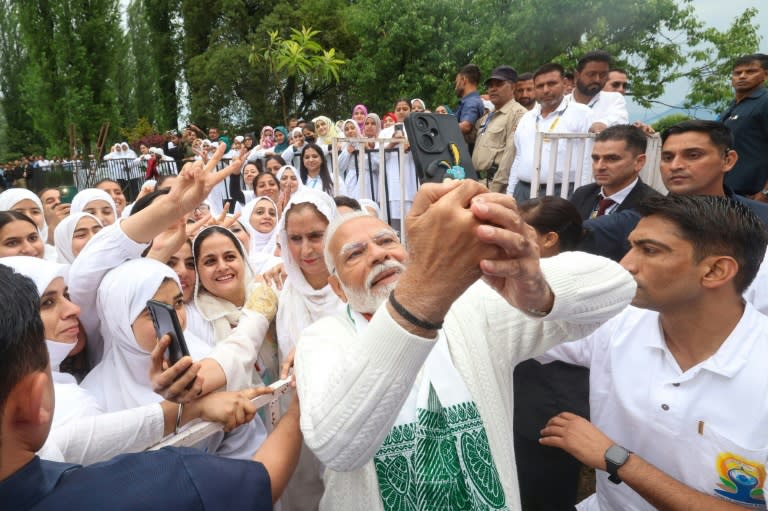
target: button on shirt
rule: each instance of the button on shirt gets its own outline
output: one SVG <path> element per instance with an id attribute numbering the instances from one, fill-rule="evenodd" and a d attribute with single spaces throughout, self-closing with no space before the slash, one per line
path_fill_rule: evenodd
<path id="1" fill-rule="evenodd" d="M 634 452 L 675 479 L 705 494 L 738 504 L 765 507 L 765 501 L 756 489 L 768 490 L 765 479 L 765 467 L 768 459 L 768 319 L 747 303 L 743 317 L 715 354 L 683 373 L 666 345 L 656 312 L 630 307 L 583 340 L 564 344 L 547 352 L 539 361 L 561 360 L 590 368 L 590 402 L 592 422 L 616 443 Z M 654 510 L 652 506 L 625 484 L 616 485 L 608 481 L 606 472 L 597 471 L 597 493 L 578 505 L 578 510 Z"/>
<path id="2" fill-rule="evenodd" d="M 512 194 L 517 181 L 531 182 L 534 166 L 534 154 L 536 133 L 587 133 L 592 123 L 592 111 L 586 106 L 564 98 L 556 110 L 545 116 L 541 116 L 541 105 L 537 103 L 533 109 L 525 113 L 519 123 L 514 135 L 515 158 L 511 168 L 508 193 Z M 580 169 L 583 176 L 588 176 L 591 171 L 590 145 L 585 149 L 583 159 L 578 161 L 577 145 L 574 146 L 570 162 L 566 161 L 566 142 L 562 141 L 558 144 L 555 182 L 562 182 L 564 173 L 570 183 L 575 180 L 576 170 Z M 540 184 L 546 183 L 551 147 L 555 142 L 544 141 L 542 148 Z"/>

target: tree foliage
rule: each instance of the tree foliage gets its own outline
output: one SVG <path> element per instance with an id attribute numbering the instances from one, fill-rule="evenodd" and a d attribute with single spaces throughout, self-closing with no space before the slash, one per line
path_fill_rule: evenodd
<path id="1" fill-rule="evenodd" d="M 322 97 L 334 82 L 338 83 L 340 79 L 339 70 L 347 62 L 337 56 L 334 48 L 326 50 L 317 42 L 316 37 L 320 32 L 303 26 L 301 30 L 291 29 L 291 35 L 287 39 L 280 36 L 277 30 L 270 31 L 266 48 L 253 47 L 249 60 L 252 64 L 266 63 L 269 79 L 280 98 L 280 104 L 283 122 L 287 125 L 288 113 L 305 114 L 317 98 Z"/>
<path id="2" fill-rule="evenodd" d="M 650 107 L 676 79 L 687 79 L 691 85 L 683 106 L 719 111 L 732 95 L 728 79 L 733 58 L 756 51 L 760 42 L 754 8 L 737 15 L 725 31 L 707 27 L 696 15 L 692 0 L 408 0 L 137 0 L 128 1 L 123 26 L 120 21 L 122 0 L 38 0 L 0 0 L 0 103 L 5 133 L 0 148 L 0 157 L 45 150 L 50 154 L 68 154 L 67 127 L 74 123 L 81 146 L 91 146 L 102 123 L 111 122 L 110 142 L 118 140 L 121 128 L 137 126 L 143 118 L 156 133 L 176 127 L 183 117 L 202 127 L 216 126 L 246 131 L 296 115 L 309 117 L 322 113 L 334 118 L 347 118 L 353 104 L 363 102 L 373 111 L 388 111 L 397 97 L 421 97 L 430 106 L 456 103 L 452 80 L 459 67 L 471 62 L 479 65 L 485 76 L 497 65 L 509 64 L 521 72 L 532 71 L 544 62 L 557 61 L 572 69 L 581 53 L 601 47 L 615 55 L 617 65 L 628 69 L 635 101 Z"/>

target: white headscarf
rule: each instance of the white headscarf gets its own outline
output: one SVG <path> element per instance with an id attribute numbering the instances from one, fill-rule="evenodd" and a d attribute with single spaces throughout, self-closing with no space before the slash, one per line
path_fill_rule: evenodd
<path id="1" fill-rule="evenodd" d="M 128 261 L 107 273 L 100 285 L 97 294 L 97 311 L 100 321 L 105 354 L 102 360 L 83 380 L 82 385 L 96 396 L 97 400 L 106 411 L 116 411 L 159 402 L 163 398 L 152 391 L 149 379 L 150 354 L 137 344 L 132 328 L 133 323 L 146 307 L 146 303 L 155 295 L 165 279 L 171 279 L 180 287 L 178 277 L 170 267 L 152 259 L 140 258 Z M 207 347 L 197 347 L 194 338 L 185 337 L 193 358 L 199 358 L 199 352 L 207 353 Z"/>
<path id="2" fill-rule="evenodd" d="M 43 224 L 38 229 L 44 244 L 47 243 L 48 237 L 48 227 L 44 215 L 44 211 L 42 203 L 40 199 L 35 193 L 23 188 L 13 188 L 0 193 L 0 211 L 12 210 L 15 205 L 24 200 L 31 200 L 38 206 L 43 214 Z"/>
<path id="3" fill-rule="evenodd" d="M 102 410 L 92 395 L 78 385 L 75 378 L 70 374 L 61 372 L 60 365 L 74 348 L 76 343 L 67 343 L 46 339 L 46 346 L 49 354 L 56 404 L 54 411 L 53 427 L 57 427 L 79 417 L 101 414 Z M 27 256 L 14 256 L 2 258 L 1 263 L 13 269 L 18 273 L 31 279 L 35 284 L 39 295 L 42 296 L 47 288 L 55 278 L 61 278 L 67 281 L 68 266 Z"/>
<path id="4" fill-rule="evenodd" d="M 90 202 L 97 200 L 102 200 L 108 203 L 112 209 L 117 222 L 118 217 L 115 203 L 111 196 L 103 190 L 94 188 L 87 188 L 77 193 L 74 197 L 71 204 L 70 214 L 82 212 Z"/>
<path id="5" fill-rule="evenodd" d="M 304 187 L 295 192 L 286 206 L 278 227 L 278 239 L 282 247 L 281 253 L 288 276 L 281 292 L 276 321 L 277 331 L 281 354 L 283 358 L 295 347 L 302 330 L 324 316 L 333 314 L 342 303 L 328 284 L 317 291 L 308 283 L 301 270 L 298 261 L 294 260 L 288 247 L 288 237 L 286 229 L 286 220 L 291 207 L 304 203 L 312 203 L 330 224 L 336 214 L 336 206 L 332 198 L 326 193 Z"/>
<path id="6" fill-rule="evenodd" d="M 79 222 L 83 217 L 89 217 L 95 220 L 99 226 L 102 222 L 95 216 L 85 212 L 71 214 L 60 222 L 54 230 L 54 242 L 57 254 L 57 263 L 70 264 L 74 262 L 75 256 L 72 249 L 73 236 Z"/>
<path id="7" fill-rule="evenodd" d="M 249 256 L 259 253 L 266 253 L 270 255 L 274 254 L 277 241 L 277 218 L 273 230 L 267 233 L 262 233 L 258 231 L 251 225 L 250 220 L 253 210 L 258 202 L 267 201 L 274 207 L 276 212 L 278 211 L 277 205 L 271 198 L 264 196 L 259 196 L 244 205 L 241 211 L 241 221 L 244 227 L 248 232 L 250 237 Z"/>

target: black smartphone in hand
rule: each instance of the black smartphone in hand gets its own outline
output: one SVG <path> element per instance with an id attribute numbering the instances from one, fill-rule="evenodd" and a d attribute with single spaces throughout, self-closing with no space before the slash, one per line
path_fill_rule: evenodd
<path id="1" fill-rule="evenodd" d="M 171 305 L 154 300 L 150 300 L 146 303 L 154 325 L 157 338 L 159 339 L 165 335 L 170 335 L 171 341 L 168 350 L 168 358 L 171 365 L 179 361 L 182 357 L 190 355 L 176 311 Z"/>

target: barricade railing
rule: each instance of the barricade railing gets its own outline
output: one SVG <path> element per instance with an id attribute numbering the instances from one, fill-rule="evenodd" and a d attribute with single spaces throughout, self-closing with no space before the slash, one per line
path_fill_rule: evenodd
<path id="1" fill-rule="evenodd" d="M 354 164 L 353 170 L 357 173 L 357 198 L 369 198 L 377 203 L 381 209 L 383 215 L 388 221 L 391 217 L 389 209 L 390 184 L 387 178 L 387 154 L 397 153 L 397 160 L 399 174 L 400 216 L 402 222 L 405 218 L 406 213 L 405 204 L 406 200 L 405 163 L 406 156 L 404 146 L 400 143 L 394 148 L 388 149 L 387 145 L 393 142 L 403 142 L 403 139 L 353 137 L 351 138 L 339 137 L 333 139 L 333 148 L 339 143 L 348 143 L 357 145 L 351 160 Z M 342 180 L 339 162 L 339 152 L 333 149 L 330 153 L 332 165 L 332 177 L 334 185 L 334 189 L 338 190 L 340 181 Z M 374 176 L 374 163 L 378 163 L 378 176 Z M 376 148 L 370 149 L 366 146 L 370 143 L 378 144 Z M 401 235 L 405 243 L 405 230 L 401 228 Z M 378 162 L 373 161 L 373 155 L 378 155 Z M 377 188 L 373 187 L 374 179 L 377 184 Z"/>
<path id="2" fill-rule="evenodd" d="M 223 430 L 223 426 L 218 423 L 197 420 L 191 422 L 181 431 L 164 439 L 160 442 L 148 448 L 148 451 L 158 450 L 165 447 L 186 447 L 193 446 Z M 272 394 L 261 395 L 251 400 L 258 410 L 267 407 L 265 426 L 268 432 L 272 432 L 280 417 L 280 398 L 290 393 L 293 376 L 287 379 L 279 380 L 268 386 L 273 390 Z"/>
<path id="3" fill-rule="evenodd" d="M 595 135 L 590 133 L 556 133 L 538 132 L 535 138 L 533 168 L 531 179 L 531 198 L 537 197 L 540 185 L 546 185 L 546 195 L 554 195 L 556 184 L 562 184 L 559 196 L 566 198 L 579 186 L 593 182 L 590 153 L 594 142 Z M 663 193 L 666 193 L 659 171 L 661 148 L 661 141 L 658 133 L 647 138 L 646 162 L 640 173 L 641 180 Z M 543 150 L 549 146 L 548 154 Z"/>
<path id="4" fill-rule="evenodd" d="M 587 133 L 582 134 L 537 132 L 534 145 L 534 153 L 533 166 L 530 185 L 530 198 L 537 198 L 543 175 L 546 188 L 545 195 L 555 195 L 555 187 L 557 183 L 561 185 L 560 197 L 567 198 L 574 189 L 592 181 L 591 168 L 585 159 L 591 149 L 594 135 Z M 558 183 L 557 173 L 561 175 Z M 548 150 L 545 156 L 545 148 Z M 574 188 L 570 189 L 572 183 Z"/>

